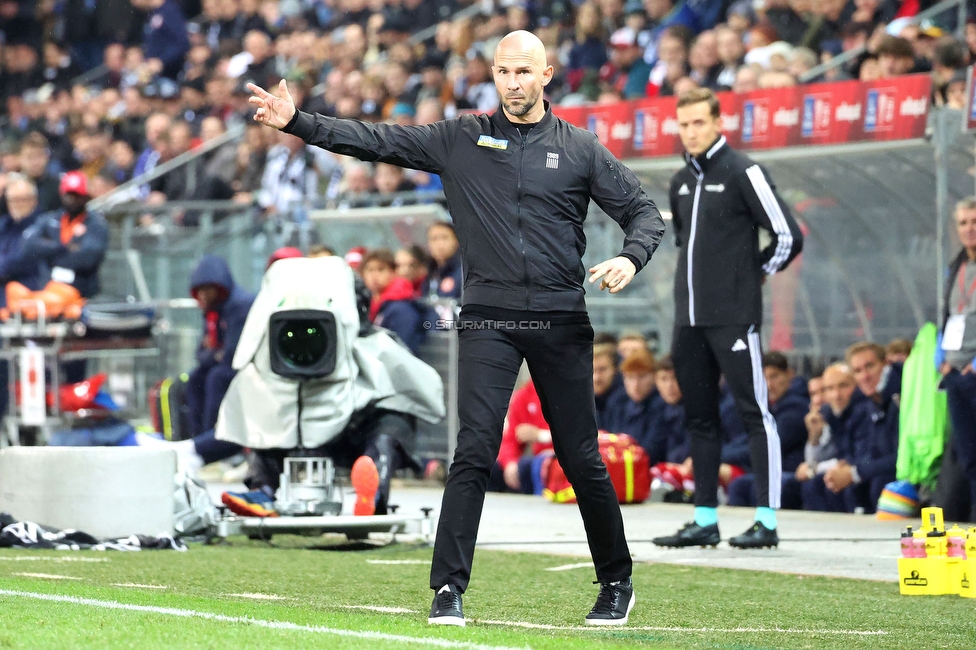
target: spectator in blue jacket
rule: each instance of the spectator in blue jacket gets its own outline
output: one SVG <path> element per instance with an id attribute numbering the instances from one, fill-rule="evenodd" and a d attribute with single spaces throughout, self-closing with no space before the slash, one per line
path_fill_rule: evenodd
<path id="1" fill-rule="evenodd" d="M 9 177 L 5 190 L 5 195 L 8 213 L 0 218 L 0 290 L 10 281 L 18 282 L 35 291 L 43 288 L 47 281 L 49 271 L 43 261 L 31 254 L 26 244 L 41 217 L 36 186 L 28 177 L 18 174 L 13 174 Z M 6 305 L 6 291 L 0 291 L 0 305 Z M 6 390 L 0 390 L 5 396 Z"/>
<path id="2" fill-rule="evenodd" d="M 437 317 L 429 308 L 415 300 L 413 285 L 409 280 L 396 274 L 395 255 L 388 249 L 376 249 L 368 252 L 363 258 L 360 271 L 366 286 L 373 296 L 369 314 L 370 319 L 375 325 L 383 327 L 394 332 L 412 353 L 417 354 L 420 347 L 426 340 L 426 331 L 424 321 L 436 321 Z"/>
<path id="3" fill-rule="evenodd" d="M 593 379 L 597 426 L 600 430 L 611 431 L 622 415 L 627 399 L 621 375 L 618 371 L 618 358 L 616 344 L 604 343 L 593 345 Z"/>
<path id="4" fill-rule="evenodd" d="M 656 389 L 663 403 L 653 430 L 649 447 L 645 447 L 650 457 L 650 463 L 652 467 L 660 463 L 670 463 L 680 465 L 686 462 L 690 456 L 690 441 L 684 425 L 685 413 L 681 401 L 682 397 L 670 357 L 665 357 L 658 362 L 655 377 Z"/>
<path id="5" fill-rule="evenodd" d="M 461 259 L 458 240 L 453 225 L 447 222 L 438 222 L 430 225 L 427 231 L 428 249 L 433 262 L 433 267 L 429 275 L 429 293 L 432 298 L 451 298 L 459 300 L 461 298 L 463 281 Z"/>
<path id="6" fill-rule="evenodd" d="M 670 484 L 676 490 L 684 490 L 690 494 L 694 470 L 690 454 L 690 438 L 685 427 L 685 411 L 682 401 L 682 396 L 670 357 L 665 357 L 658 362 L 655 383 L 662 405 L 655 421 L 647 450 L 650 457 L 651 473 L 653 478 Z M 735 408 L 734 399 L 726 389 L 720 401 L 720 418 L 724 435 L 720 469 L 720 485 L 728 489 L 730 483 L 747 471 L 750 465 L 749 438 Z M 666 497 L 665 500 L 678 500 Z"/>
<path id="7" fill-rule="evenodd" d="M 190 291 L 203 313 L 203 327 L 202 338 L 197 351 L 197 367 L 190 373 L 187 385 L 187 405 L 190 434 L 196 436 L 215 428 L 220 405 L 236 372 L 231 364 L 250 308 L 256 295 L 235 283 L 227 263 L 223 258 L 215 255 L 207 255 L 201 259 L 191 277 Z M 228 444 L 217 441 L 213 444 Z"/>
<path id="8" fill-rule="evenodd" d="M 727 490 L 730 484 L 736 479 L 749 471 L 751 466 L 750 449 L 750 440 L 736 408 L 734 398 L 727 387 L 723 385 L 719 406 L 720 415 L 724 436 L 721 455 L 721 462 L 719 476 L 719 484 Z"/>
<path id="9" fill-rule="evenodd" d="M 132 0 L 132 4 L 148 13 L 144 29 L 143 51 L 148 66 L 151 71 L 166 78 L 175 80 L 183 67 L 186 54 L 190 48 L 185 18 L 179 4 L 174 0 Z"/>
<path id="10" fill-rule="evenodd" d="M 651 353 L 645 348 L 638 349 L 627 356 L 620 365 L 620 373 L 623 378 L 625 393 L 627 397 L 610 430 L 614 433 L 625 433 L 634 438 L 648 452 L 652 446 L 653 430 L 665 404 L 655 389 L 655 362 Z"/>
<path id="11" fill-rule="evenodd" d="M 98 273 L 109 244 L 109 231 L 107 222 L 101 214 L 87 211 L 87 204 L 90 199 L 87 177 L 80 171 L 72 171 L 62 177 L 59 188 L 63 211 L 49 213 L 41 217 L 33 229 L 27 243 L 28 252 L 46 264 L 50 270 L 50 279 L 74 286 L 84 298 L 90 298 L 98 294 L 100 287 Z M 84 377 L 72 379 L 78 381 Z"/>
<path id="12" fill-rule="evenodd" d="M 4 289 L 8 282 L 17 281 L 32 290 L 40 290 L 47 281 L 49 271 L 42 261 L 38 259 L 27 251 L 26 243 L 40 216 L 37 188 L 29 177 L 18 174 L 8 175 L 4 196 L 7 208 L 7 214 L 0 216 L 0 306 L 6 306 L 6 293 Z M 4 388 L 8 381 L 8 363 L 3 359 L 0 363 L 0 417 L 7 411 L 8 391 Z"/>
<path id="13" fill-rule="evenodd" d="M 773 351 L 762 355 L 763 371 L 768 388 L 769 410 L 776 423 L 781 443 L 783 478 L 784 489 L 788 483 L 792 488 L 789 493 L 783 492 L 783 508 L 796 509 L 800 507 L 798 487 L 790 481 L 796 469 L 804 459 L 804 452 L 808 436 L 804 420 L 810 409 L 810 401 L 806 381 L 796 375 L 789 366 L 787 358 L 780 352 Z M 729 487 L 729 506 L 755 506 L 754 475 L 748 474 L 735 480 Z"/>
<path id="14" fill-rule="evenodd" d="M 834 363 L 825 370 L 823 376 L 824 404 L 819 411 L 808 413 L 804 420 L 808 435 L 804 462 L 798 466 L 791 479 L 787 479 L 800 487 L 802 507 L 806 509 L 840 509 L 840 499 L 824 486 L 824 476 L 828 470 L 838 463 L 840 459 L 850 457 L 853 446 L 854 433 L 865 413 L 857 407 L 866 399 L 857 387 L 853 374 L 846 363 Z M 834 503 L 822 503 L 825 499 Z"/>
<path id="15" fill-rule="evenodd" d="M 853 414 L 851 445 L 838 461 L 823 474 L 821 491 L 819 476 L 803 492 L 805 509 L 851 512 L 862 507 L 865 513 L 874 513 L 878 499 L 885 485 L 895 479 L 898 444 L 899 397 L 901 380 L 901 364 L 885 365 L 885 349 L 874 343 L 862 342 L 849 347 L 846 357 L 859 390 L 866 397 Z"/>

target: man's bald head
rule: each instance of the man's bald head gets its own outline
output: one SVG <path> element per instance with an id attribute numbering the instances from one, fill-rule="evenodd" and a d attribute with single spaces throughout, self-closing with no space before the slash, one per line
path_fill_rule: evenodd
<path id="1" fill-rule="evenodd" d="M 541 100 L 543 87 L 549 83 L 553 74 L 553 68 L 547 64 L 545 47 L 540 39 L 530 32 L 520 30 L 509 33 L 501 40 L 496 48 L 492 69 L 496 88 L 499 94 L 505 114 L 514 122 L 530 124 L 539 122 L 545 116 L 545 107 Z"/>
<path id="2" fill-rule="evenodd" d="M 501 39 L 496 47 L 495 54 L 496 65 L 501 55 L 502 60 L 507 60 L 511 57 L 517 57 L 532 61 L 543 68 L 547 67 L 547 61 L 545 47 L 541 40 L 536 35 L 524 30 L 512 31 Z"/>
<path id="3" fill-rule="evenodd" d="M 823 378 L 824 401 L 828 404 L 833 412 L 838 415 L 846 409 L 852 398 L 856 385 L 854 376 L 849 366 L 845 363 L 834 363 L 824 371 Z"/>

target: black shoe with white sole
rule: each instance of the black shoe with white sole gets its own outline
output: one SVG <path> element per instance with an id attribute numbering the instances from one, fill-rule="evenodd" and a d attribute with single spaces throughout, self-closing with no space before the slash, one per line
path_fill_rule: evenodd
<path id="1" fill-rule="evenodd" d="M 717 546 L 721 540 L 718 525 L 714 524 L 706 526 L 700 526 L 694 522 L 690 522 L 681 528 L 676 534 L 652 539 L 652 543 L 658 546 L 677 548 L 696 546 Z"/>
<path id="2" fill-rule="evenodd" d="M 768 548 L 774 548 L 778 546 L 779 539 L 776 529 L 770 529 L 760 522 L 756 521 L 751 528 L 742 534 L 729 539 L 730 546 L 743 549 Z"/>
<path id="3" fill-rule="evenodd" d="M 463 613 L 461 592 L 453 585 L 445 585 L 435 593 L 428 620 L 428 624 L 465 626 L 465 621 Z"/>
<path id="4" fill-rule="evenodd" d="M 601 589 L 595 604 L 590 612 L 585 618 L 586 624 L 596 626 L 613 626 L 624 625 L 628 622 L 629 614 L 635 603 L 635 596 L 631 578 L 625 580 L 607 583 L 601 583 Z"/>

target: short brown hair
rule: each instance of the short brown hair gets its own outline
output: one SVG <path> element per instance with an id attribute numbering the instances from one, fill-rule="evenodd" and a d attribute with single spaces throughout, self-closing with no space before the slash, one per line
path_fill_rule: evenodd
<path id="1" fill-rule="evenodd" d="M 646 344 L 647 340 L 646 336 L 640 332 L 636 330 L 625 330 L 619 335 L 618 342 L 626 340 L 636 340 Z"/>
<path id="2" fill-rule="evenodd" d="M 656 371 L 659 372 L 665 371 L 668 372 L 674 372 L 674 366 L 670 354 L 657 361 L 657 366 Z"/>
<path id="3" fill-rule="evenodd" d="M 886 55 L 898 58 L 915 58 L 915 53 L 911 42 L 904 38 L 889 35 L 885 35 L 879 43 L 875 53 L 880 57 Z"/>
<path id="4" fill-rule="evenodd" d="M 886 346 L 886 353 L 891 354 L 903 354 L 908 355 L 911 353 L 913 345 L 911 341 L 904 339 L 894 339 Z"/>
<path id="5" fill-rule="evenodd" d="M 656 365 L 653 354 L 649 350 L 643 349 L 638 349 L 627 356 L 620 365 L 620 371 L 624 373 L 653 373 L 656 369 Z"/>
<path id="6" fill-rule="evenodd" d="M 395 257 L 392 251 L 387 248 L 372 249 L 364 255 L 360 267 L 364 271 L 368 264 L 372 262 L 377 262 L 388 268 L 395 270 L 396 266 L 395 261 Z"/>
<path id="7" fill-rule="evenodd" d="M 772 367 L 783 372 L 789 372 L 789 363 L 787 357 L 782 352 L 776 351 L 770 351 L 762 355 L 762 368 Z"/>
<path id="8" fill-rule="evenodd" d="M 881 363 L 885 363 L 886 359 L 886 353 L 884 347 L 876 343 L 864 341 L 852 345 L 845 351 L 845 360 L 850 365 L 853 356 L 868 351 L 873 352 Z"/>
<path id="9" fill-rule="evenodd" d="M 618 359 L 615 345 L 611 344 L 598 344 L 593 346 L 593 357 L 595 359 L 601 356 L 608 357 L 615 369 L 617 366 Z"/>
<path id="10" fill-rule="evenodd" d="M 316 257 L 335 256 L 336 254 L 332 248 L 323 244 L 315 244 L 310 247 L 308 251 L 308 258 Z"/>
<path id="11" fill-rule="evenodd" d="M 718 119 L 721 114 L 721 109 L 719 101 L 714 92 L 708 88 L 696 88 L 685 92 L 680 95 L 677 104 L 677 108 L 688 106 L 701 103 L 707 103 L 709 107 L 711 116 Z"/>

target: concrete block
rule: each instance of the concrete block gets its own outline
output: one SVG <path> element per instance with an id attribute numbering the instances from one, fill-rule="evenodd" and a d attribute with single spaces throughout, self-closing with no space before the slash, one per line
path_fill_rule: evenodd
<path id="1" fill-rule="evenodd" d="M 100 537 L 117 537 L 139 534 L 158 536 L 173 533 L 175 450 L 133 447 L 10 447 L 0 450 L 0 511 L 8 512 L 16 518 L 63 529 L 72 528 Z"/>

